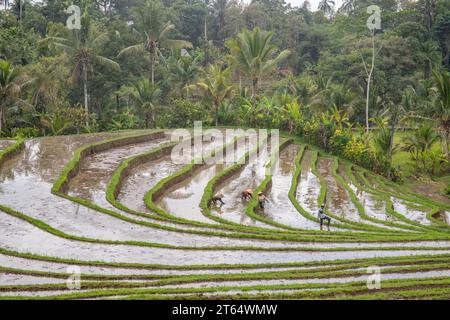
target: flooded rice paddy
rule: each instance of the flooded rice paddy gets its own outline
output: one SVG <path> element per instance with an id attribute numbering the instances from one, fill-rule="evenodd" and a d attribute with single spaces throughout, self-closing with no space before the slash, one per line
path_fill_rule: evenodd
<path id="1" fill-rule="evenodd" d="M 335 158 L 319 155 L 316 160 L 314 151 L 306 147 L 299 164 L 294 161 L 303 147 L 295 142 L 281 150 L 272 174 L 268 176 L 265 167 L 274 151 L 269 144 L 260 149 L 259 157 L 249 159 L 235 172 L 219 181 L 214 190 L 214 195 L 221 195 L 224 204 L 210 206 L 211 214 L 221 219 L 210 219 L 199 206 L 210 181 L 234 163 L 202 163 L 182 179 L 162 190 L 154 203 L 169 215 L 162 216 L 148 208 L 144 201 L 144 195 L 161 180 L 178 173 L 186 164 L 175 163 L 168 153 L 133 166 L 122 179 L 116 199 L 120 209 L 107 200 L 107 188 L 114 174 L 123 161 L 146 153 L 170 142 L 170 131 L 142 142 L 114 143 L 98 152 L 89 153 L 81 159 L 74 174 L 68 177 L 65 193 L 72 198 L 65 198 L 52 192 L 53 185 L 64 171 L 78 148 L 112 139 L 122 141 L 135 132 L 106 133 L 43 138 L 26 140 L 23 150 L 0 165 L 0 251 L 0 286 L 53 284 L 64 283 L 63 279 L 51 275 L 66 273 L 70 266 L 79 266 L 83 274 L 90 275 L 146 277 L 150 275 L 165 277 L 216 274 L 249 274 L 260 272 L 279 272 L 292 270 L 288 263 L 317 263 L 316 267 L 326 267 L 332 261 L 344 259 L 411 259 L 421 256 L 436 257 L 450 255 L 450 236 L 444 225 L 450 222 L 449 212 L 444 205 L 437 218 L 441 224 L 429 219 L 430 207 L 391 186 L 382 185 L 372 177 L 351 169 L 352 180 L 342 163 L 333 173 Z M 187 283 L 166 288 L 263 285 L 276 285 L 300 283 L 321 283 L 359 281 L 363 277 L 330 277 L 300 280 L 277 279 Z M 246 212 L 250 201 L 240 198 L 244 189 L 257 189 L 267 177 L 271 180 L 263 194 L 268 198 L 264 208 L 257 207 L 255 213 L 262 219 L 255 219 Z M 336 218 L 330 229 L 320 230 L 319 223 L 315 220 L 324 183 L 326 187 L 326 210 Z M 386 279 L 449 277 L 449 269 L 386 274 Z M 60 290 L 33 291 L 21 289 L 1 292 L 2 296 L 14 295 L 27 297 L 59 294 Z M 233 141 L 207 141 L 200 150 L 194 148 L 193 154 L 208 154 Z M 234 151 L 239 159 L 256 145 L 238 146 Z M 14 140 L 0 140 L 0 151 L 14 144 Z M 386 209 L 391 202 L 393 211 L 406 218 L 401 220 Z M 289 190 L 295 190 L 294 199 L 289 198 Z M 434 207 L 439 208 L 439 201 L 433 198 Z M 189 267 L 203 265 L 201 270 Z M 149 130 L 138 134 L 152 134 Z M 95 266 L 94 261 L 104 264 Z"/>

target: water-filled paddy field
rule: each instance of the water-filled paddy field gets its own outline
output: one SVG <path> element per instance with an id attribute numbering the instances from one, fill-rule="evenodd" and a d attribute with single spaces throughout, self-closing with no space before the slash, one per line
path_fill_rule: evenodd
<path id="1" fill-rule="evenodd" d="M 280 147 L 249 137 L 215 139 L 205 133 L 201 147 L 191 139 L 183 142 L 193 157 L 182 163 L 174 161 L 173 152 L 180 145 L 172 141 L 170 129 L 50 137 L 22 140 L 0 140 L 0 299 L 21 298 L 69 299 L 214 298 L 271 298 L 288 299 L 383 298 L 387 299 L 450 298 L 450 205 L 423 193 L 417 194 L 344 160 L 336 158 L 290 137 L 279 137 Z M 367 286 L 367 280 L 375 268 L 380 275 L 381 289 L 371 291 Z M 68 289 L 67 280 L 75 272 L 81 275 L 81 287 Z M 332 223 L 320 226 L 317 212 L 321 203 Z M 220 157 L 224 150 L 232 150 L 234 162 Z M 241 192 L 247 189 L 253 189 L 253 197 L 243 198 Z M 266 197 L 263 209 L 259 204 L 258 191 Z M 211 201 L 213 196 L 220 196 L 223 203 Z M 203 161 L 196 161 L 203 154 Z"/>

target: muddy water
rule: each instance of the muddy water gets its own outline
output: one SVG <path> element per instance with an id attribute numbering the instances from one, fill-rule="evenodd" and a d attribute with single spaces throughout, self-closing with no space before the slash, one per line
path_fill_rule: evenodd
<path id="1" fill-rule="evenodd" d="M 64 279 L 49 278 L 36 276 L 26 275 L 13 274 L 5 273 L 0 273 L 0 285 L 25 285 L 40 284 L 61 283 L 65 283 Z"/>
<path id="2" fill-rule="evenodd" d="M 339 216 L 346 219 L 354 221 L 361 222 L 361 217 L 360 217 L 356 207 L 351 201 L 347 192 L 342 186 L 338 184 L 336 180 L 332 175 L 332 168 L 334 160 L 333 158 L 318 157 L 317 168 L 318 172 L 322 175 L 328 187 L 326 199 L 326 205 L 329 211 L 335 215 Z"/>
<path id="3" fill-rule="evenodd" d="M 295 284 L 318 283 L 316 284 L 325 283 L 342 283 L 360 281 L 367 281 L 368 275 L 360 275 L 362 276 L 348 277 L 322 278 L 300 279 L 284 279 L 262 280 L 234 281 L 212 282 L 204 282 L 184 284 L 162 286 L 162 288 L 202 288 L 220 286 L 246 286 L 269 285 L 290 285 Z M 420 278 L 418 279 L 426 278 L 450 276 L 450 270 L 440 270 L 438 271 L 412 272 L 408 273 L 382 273 L 382 280 L 400 279 Z"/>
<path id="4" fill-rule="evenodd" d="M 407 224 L 393 216 L 388 214 L 386 210 L 386 205 L 385 201 L 377 197 L 373 194 L 367 192 L 358 188 L 351 182 L 349 178 L 345 172 L 345 166 L 341 164 L 338 169 L 338 175 L 342 176 L 348 185 L 352 190 L 358 199 L 359 202 L 363 207 L 367 215 L 373 218 L 385 221 L 394 222 L 394 223 L 407 225 Z M 406 230 L 401 229 L 405 232 Z"/>
<path id="5" fill-rule="evenodd" d="M 103 267 L 83 265 L 75 265 L 80 268 L 81 274 L 92 275 L 172 275 L 195 274 L 215 274 L 219 273 L 224 274 L 236 273 L 237 274 L 272 271 L 285 271 L 294 269 L 298 270 L 306 268 L 311 269 L 316 267 L 296 267 L 292 266 L 286 267 L 237 269 L 210 269 L 176 270 L 131 268 L 107 267 Z M 75 266 L 72 264 L 59 263 L 19 258 L 0 254 L 0 266 L 9 268 L 13 268 L 22 270 L 39 271 L 58 273 L 70 273 L 69 268 Z M 318 268 L 322 266 L 317 266 Z"/>
<path id="6" fill-rule="evenodd" d="M 203 191 L 209 181 L 218 173 L 223 169 L 223 165 L 211 165 L 194 172 L 192 176 L 171 188 L 156 202 L 157 206 L 170 213 L 178 217 L 190 220 L 208 223 L 218 223 L 204 216 L 201 211 L 199 206 L 203 193 Z"/>
<path id="7" fill-rule="evenodd" d="M 114 171 L 121 162 L 127 158 L 158 147 L 165 143 L 169 142 L 170 138 L 167 136 L 160 138 L 148 141 L 124 146 L 93 154 L 86 157 L 80 164 L 80 168 L 76 176 L 70 182 L 67 190 L 67 194 L 89 200 L 101 205 L 105 204 L 105 192 L 107 185 L 111 178 Z"/>
<path id="8" fill-rule="evenodd" d="M 185 219 L 197 221 L 214 224 L 218 223 L 209 219 L 203 215 L 199 207 L 204 189 L 209 181 L 219 172 L 224 168 L 225 164 L 214 164 L 212 165 L 205 165 L 194 171 L 192 175 L 180 183 L 171 187 L 156 201 L 156 205 L 171 214 Z M 216 142 L 202 145 L 207 149 L 202 153 L 206 156 L 214 150 L 220 148 L 226 144 L 231 142 L 231 139 L 226 139 L 222 142 Z"/>
<path id="9" fill-rule="evenodd" d="M 318 178 L 312 171 L 312 152 L 309 150 L 305 150 L 301 162 L 301 173 L 299 178 L 299 182 L 297 187 L 296 198 L 301 207 L 315 217 L 317 214 L 319 205 L 317 201 L 319 196 L 321 187 L 320 182 Z M 330 231 L 335 231 L 340 229 L 334 227 L 330 227 Z M 316 223 L 316 228 L 320 229 L 319 223 Z"/>
<path id="10" fill-rule="evenodd" d="M 62 294 L 79 293 L 83 293 L 88 291 L 86 290 L 52 290 L 48 291 L 18 291 L 0 292 L 0 296 L 5 297 L 44 297 L 57 295 Z"/>
<path id="11" fill-rule="evenodd" d="M 265 214 L 274 221 L 293 227 L 305 229 L 320 229 L 317 223 L 308 219 L 299 213 L 290 200 L 288 194 L 291 187 L 292 179 L 296 168 L 294 160 L 300 148 L 300 145 L 291 144 L 283 150 L 280 154 L 278 165 L 275 167 L 275 171 L 272 177 L 272 185 L 267 195 L 269 200 L 264 210 Z"/>
<path id="12" fill-rule="evenodd" d="M 39 184 L 49 184 L 54 182 L 64 166 L 72 157 L 75 150 L 82 145 L 87 143 L 91 143 L 110 138 L 120 135 L 120 133 L 101 133 L 97 134 L 49 137 L 33 139 L 26 141 L 24 151 L 18 156 L 4 163 L 0 169 L 0 182 L 2 182 L 2 189 L 7 189 L 9 185 L 14 184 L 19 187 L 14 190 L 19 193 L 22 189 L 26 190 L 26 182 L 35 181 L 37 180 Z M 0 201 L 9 198 L 0 191 Z"/>
<path id="13" fill-rule="evenodd" d="M 174 162 L 169 154 L 160 158 L 139 165 L 131 170 L 128 176 L 124 179 L 117 199 L 121 204 L 130 209 L 152 215 L 158 215 L 147 208 L 143 200 L 146 192 L 156 185 L 158 181 L 171 175 L 183 168 L 185 164 Z M 164 226 L 175 227 L 181 230 L 218 231 L 211 228 L 191 226 L 172 222 L 158 220 L 157 223 Z M 133 219 L 155 223 L 154 219 L 132 214 L 116 209 L 113 209 L 124 215 Z M 210 151 L 209 142 L 205 142 L 203 146 Z M 194 147 L 194 154 L 199 154 L 199 151 Z M 224 233 L 228 233 L 232 231 L 220 230 Z M 109 202 L 105 207 L 110 208 Z"/>
<path id="14" fill-rule="evenodd" d="M 169 176 L 182 169 L 184 165 L 173 162 L 170 155 L 166 155 L 156 160 L 151 161 L 133 168 L 126 179 L 124 180 L 119 194 L 117 198 L 118 201 L 130 209 L 142 212 L 149 212 L 143 200 L 145 193 L 153 187 L 159 181 L 164 178 Z"/>
<path id="15" fill-rule="evenodd" d="M 185 219 L 208 223 L 218 223 L 215 221 L 210 219 L 203 214 L 199 206 L 206 186 L 211 179 L 225 168 L 231 165 L 231 163 L 225 163 L 223 164 L 215 164 L 202 166 L 198 169 L 188 178 L 166 191 L 163 196 L 156 200 L 156 204 L 167 212 L 171 214 Z M 238 159 L 240 157 L 246 152 L 244 147 L 240 146 L 236 151 Z M 211 150 L 219 147 L 216 144 Z M 224 142 L 227 143 L 231 142 L 231 139 Z"/>
<path id="16" fill-rule="evenodd" d="M 401 199 L 391 196 L 391 200 L 395 211 L 403 215 L 409 219 L 424 225 L 431 225 L 431 221 L 426 218 L 427 212 L 416 208 L 411 207 L 411 204 Z"/>
<path id="17" fill-rule="evenodd" d="M 23 221 L 0 212 L 0 226 L 3 231 L 0 235 L 0 244 L 2 248 L 23 252 L 31 252 L 36 254 L 83 260 L 94 260 L 99 261 L 162 264 L 173 265 L 208 264 L 218 264 L 223 263 L 234 264 L 238 263 L 249 264 L 284 262 L 293 262 L 358 258 L 382 256 L 403 256 L 445 253 L 449 254 L 450 250 L 382 251 L 316 252 L 280 251 L 271 252 L 249 251 L 184 250 L 129 246 L 125 245 L 109 245 L 68 240 L 51 235 Z"/>
<path id="18" fill-rule="evenodd" d="M 248 204 L 248 200 L 241 199 L 241 192 L 246 189 L 256 189 L 265 178 L 265 171 L 264 167 L 269 159 L 270 149 L 270 145 L 268 146 L 263 146 L 259 152 L 257 157 L 250 157 L 247 164 L 237 173 L 225 181 L 218 185 L 216 193 L 221 193 L 224 195 L 223 200 L 226 203 L 220 207 L 213 206 L 211 210 L 212 213 L 226 220 L 248 226 L 255 226 L 265 228 L 275 229 L 275 227 L 269 225 L 261 222 L 250 217 L 245 213 L 246 208 Z M 250 146 L 250 149 L 254 148 L 256 146 Z"/>
<path id="19" fill-rule="evenodd" d="M 15 143 L 15 141 L 13 140 L 0 140 L 0 151 L 1 151 L 5 149 L 11 145 Z"/>
<path id="20" fill-rule="evenodd" d="M 377 224 L 362 218 L 359 214 L 357 208 L 351 200 L 347 190 L 340 185 L 332 174 L 332 167 L 335 159 L 324 157 L 318 157 L 317 169 L 324 179 L 328 188 L 326 198 L 326 206 L 332 214 L 351 221 L 383 227 L 387 229 L 392 229 L 386 226 Z"/>
<path id="21" fill-rule="evenodd" d="M 358 275 L 360 276 L 348 277 L 315 278 L 307 279 L 280 279 L 236 281 L 206 282 L 201 282 L 184 284 L 168 285 L 162 286 L 157 288 L 169 289 L 180 288 L 205 288 L 229 286 L 237 286 L 242 287 L 251 286 L 307 284 L 315 284 L 344 283 L 362 281 L 367 281 L 367 275 Z M 383 273 L 382 278 L 384 280 L 403 279 L 423 279 L 450 276 L 450 270 L 440 270 L 436 271 L 413 272 L 403 273 Z M 70 293 L 70 291 L 39 291 L 35 292 L 31 291 L 17 292 L 12 291 L 10 292 L 4 292 L 0 293 L 1 296 L 46 296 L 54 294 L 61 294 Z M 260 290 L 244 291 L 247 293 L 275 292 L 286 291 L 290 291 L 294 292 L 296 288 L 275 290 L 274 289 L 266 290 L 263 288 L 258 289 Z M 217 291 L 217 293 L 231 294 L 244 292 L 241 290 L 235 290 L 231 291 Z M 90 290 L 78 290 L 75 292 L 86 292 Z M 207 293 L 207 295 L 211 295 L 215 293 Z M 303 287 L 300 292 L 304 291 Z M 307 289 L 311 291 L 315 289 Z"/>
<path id="22" fill-rule="evenodd" d="M 313 215 L 318 209 L 318 205 L 317 200 L 320 193 L 320 182 L 319 180 L 312 171 L 312 152 L 309 150 L 305 150 L 302 158 L 301 165 L 301 173 L 296 195 L 297 200 L 302 207 L 304 209 Z"/>
<path id="23" fill-rule="evenodd" d="M 103 240 L 134 241 L 154 242 L 182 246 L 225 245 L 253 245 L 270 246 L 285 245 L 292 246 L 293 244 L 245 241 L 225 238 L 189 235 L 176 232 L 149 228 L 124 221 L 96 211 L 63 198 L 51 194 L 52 183 L 58 176 L 63 167 L 70 159 L 75 149 L 82 144 L 104 139 L 113 136 L 109 135 L 94 135 L 47 138 L 32 140 L 28 142 L 18 161 L 14 162 L 8 162 L 2 167 L 0 177 L 4 181 L 0 186 L 0 203 L 38 219 L 42 220 L 53 227 L 68 234 Z M 119 152 L 124 148 L 116 148 L 97 155 L 109 159 L 108 154 L 125 154 Z M 111 169 L 107 165 L 108 161 L 116 163 L 114 158 L 103 162 L 103 167 L 114 170 L 114 164 Z M 104 198 L 95 199 L 103 204 L 109 205 Z M 104 193 L 93 186 L 93 190 L 99 194 Z M 124 147 L 130 153 L 129 147 Z"/>

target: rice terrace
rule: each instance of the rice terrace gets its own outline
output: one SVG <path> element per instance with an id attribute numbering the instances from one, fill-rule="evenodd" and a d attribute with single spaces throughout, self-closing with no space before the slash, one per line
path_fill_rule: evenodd
<path id="1" fill-rule="evenodd" d="M 323 1 L 295 3 L 280 1 L 172 1 L 144 0 L 122 1 L 74 1 L 70 7 L 53 1 L 5 1 L 0 13 L 0 300 L 99 300 L 110 299 L 153 300 L 282 300 L 311 299 L 450 300 L 450 173 L 448 141 L 450 137 L 450 85 L 449 62 L 450 6 L 448 0 L 388 1 Z"/>
<path id="2" fill-rule="evenodd" d="M 128 298 L 210 297 L 325 298 L 369 298 L 373 295 L 386 298 L 446 297 L 449 278 L 448 255 L 450 248 L 447 224 L 436 215 L 449 205 L 415 195 L 372 173 L 288 137 L 280 137 L 279 167 L 272 175 L 265 175 L 270 156 L 267 152 L 254 160 L 228 164 L 174 164 L 169 155 L 177 143 L 171 143 L 169 132 L 160 130 L 64 136 L 11 141 L 2 154 L 1 216 L 2 231 L 1 240 L 2 296 L 39 297 L 71 299 L 123 297 Z M 252 188 L 266 193 L 271 202 L 260 213 L 255 200 L 243 201 L 235 192 L 243 188 Z M 321 232 L 315 214 L 318 203 L 323 203 L 328 198 L 326 211 L 333 218 L 329 232 Z M 379 266 L 383 281 L 382 289 L 371 291 L 366 286 L 367 266 Z M 73 267 L 78 267 L 83 281 L 81 290 L 69 292 L 65 281 Z M 205 148 L 211 155 L 233 142 L 208 138 L 217 146 Z M 227 194 L 221 207 L 208 206 L 210 198 L 217 192 Z M 234 149 L 239 156 L 250 160 L 255 148 L 247 143 L 243 149 Z"/>

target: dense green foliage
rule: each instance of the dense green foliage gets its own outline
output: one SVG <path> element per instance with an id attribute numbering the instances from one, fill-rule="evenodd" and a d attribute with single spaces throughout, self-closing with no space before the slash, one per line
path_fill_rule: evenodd
<path id="1" fill-rule="evenodd" d="M 73 1 L 81 8 L 81 30 L 70 30 L 66 27 L 67 5 L 62 1 L 45 0 L 40 5 L 25 1 L 21 10 L 16 4 L 0 12 L 0 127 L 0 135 L 25 137 L 139 128 L 185 127 L 200 119 L 210 125 L 233 125 L 278 128 L 300 135 L 307 141 L 393 179 L 401 178 L 392 156 L 401 150 L 409 152 L 417 174 L 442 174 L 448 171 L 448 147 L 450 136 L 450 81 L 448 72 L 450 57 L 450 4 L 448 0 L 398 1 L 394 0 L 346 1 L 337 9 L 328 1 L 320 1 L 319 11 L 311 11 L 306 3 L 294 8 L 283 0 L 253 0 L 248 5 L 232 0 L 203 1 L 163 0 L 104 1 L 86 0 Z M 376 4 L 381 8 L 381 29 L 372 34 L 367 28 L 367 5 Z M 417 129 L 417 123 L 424 125 L 399 145 L 394 137 L 399 127 Z M 367 71 L 373 57 L 375 65 L 369 90 L 367 84 Z M 364 132 L 367 102 L 372 132 Z"/>

